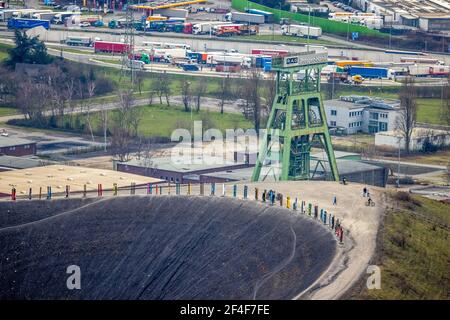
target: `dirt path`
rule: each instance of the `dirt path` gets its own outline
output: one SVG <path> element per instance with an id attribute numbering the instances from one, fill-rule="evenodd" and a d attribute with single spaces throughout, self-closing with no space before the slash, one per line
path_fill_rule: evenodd
<path id="1" fill-rule="evenodd" d="M 376 239 L 381 217 L 384 212 L 382 189 L 373 187 L 369 187 L 372 199 L 376 202 L 377 206 L 368 208 L 362 195 L 363 185 L 353 183 L 346 186 L 332 182 L 310 181 L 308 182 L 297 182 L 259 183 L 260 194 L 265 189 L 274 189 L 289 197 L 294 201 L 296 196 L 299 200 L 304 200 L 318 205 L 339 218 L 345 231 L 344 238 L 344 245 L 339 247 L 336 256 L 327 271 L 309 288 L 298 295 L 295 299 L 337 299 L 353 286 L 366 271 L 369 261 L 375 252 L 376 244 Z M 332 197 L 337 195 L 337 206 L 332 206 Z M 249 184 L 251 191 L 256 184 Z"/>

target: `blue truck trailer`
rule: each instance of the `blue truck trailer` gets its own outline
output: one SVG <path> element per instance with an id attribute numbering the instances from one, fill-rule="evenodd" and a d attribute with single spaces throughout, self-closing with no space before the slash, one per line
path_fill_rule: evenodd
<path id="1" fill-rule="evenodd" d="M 388 68 L 364 67 L 352 66 L 347 69 L 349 75 L 353 76 L 355 75 L 359 75 L 363 77 L 364 78 L 387 78 L 388 76 Z"/>
<path id="2" fill-rule="evenodd" d="M 255 9 L 246 9 L 246 12 L 251 14 L 255 14 L 264 16 L 264 23 L 273 23 L 274 21 L 274 17 L 273 13 L 261 10 Z"/>
<path id="3" fill-rule="evenodd" d="M 29 19 L 25 19 L 13 18 L 8 20 L 7 28 L 12 29 L 26 29 L 41 26 L 48 30 L 50 27 L 50 22 L 49 20 Z"/>

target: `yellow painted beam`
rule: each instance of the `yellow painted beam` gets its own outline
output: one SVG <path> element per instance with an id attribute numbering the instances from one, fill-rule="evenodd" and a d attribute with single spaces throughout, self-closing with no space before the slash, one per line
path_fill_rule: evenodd
<path id="1" fill-rule="evenodd" d="M 174 3 L 156 6 L 140 5 L 132 5 L 131 7 L 134 9 L 140 9 L 151 10 L 164 9 L 177 7 L 182 6 L 186 6 L 186 5 L 202 3 L 206 2 L 206 0 L 192 0 L 190 1 L 185 1 L 177 3 Z"/>

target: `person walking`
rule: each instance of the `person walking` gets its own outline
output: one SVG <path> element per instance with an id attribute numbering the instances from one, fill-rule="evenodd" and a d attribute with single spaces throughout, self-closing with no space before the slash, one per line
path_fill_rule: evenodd
<path id="1" fill-rule="evenodd" d="M 337 198 L 335 195 L 333 198 L 333 205 L 337 205 Z"/>
<path id="2" fill-rule="evenodd" d="M 364 187 L 363 190 L 363 197 L 366 197 L 368 191 L 367 187 Z"/>

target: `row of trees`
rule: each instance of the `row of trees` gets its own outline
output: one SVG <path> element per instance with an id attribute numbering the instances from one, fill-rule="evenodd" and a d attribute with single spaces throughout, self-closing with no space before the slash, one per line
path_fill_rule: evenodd
<path id="1" fill-rule="evenodd" d="M 229 101 L 240 100 L 240 106 L 245 117 L 252 121 L 255 130 L 259 132 L 262 122 L 268 114 L 272 105 L 275 94 L 275 84 L 274 79 L 264 80 L 258 70 L 252 69 L 247 74 L 245 78 L 231 78 L 230 76 L 224 77 L 218 80 L 218 86 L 215 95 L 219 102 L 220 113 L 223 114 L 225 111 L 225 106 Z M 198 113 L 201 105 L 201 98 L 205 95 L 207 88 L 206 81 L 199 80 L 194 86 L 189 78 L 183 78 L 180 82 L 182 100 L 185 112 L 190 112 L 193 107 Z"/>

